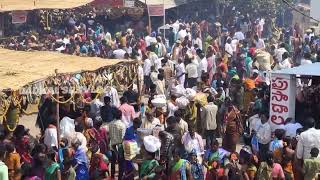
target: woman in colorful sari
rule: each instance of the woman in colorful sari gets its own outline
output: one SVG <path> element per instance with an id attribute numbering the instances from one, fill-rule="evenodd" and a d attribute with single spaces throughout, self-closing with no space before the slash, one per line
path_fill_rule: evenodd
<path id="1" fill-rule="evenodd" d="M 48 155 L 47 155 L 49 163 L 47 169 L 46 167 L 45 176 L 45 180 L 61 180 L 61 173 L 59 164 L 56 161 L 56 152 L 54 151 L 49 151 Z"/>
<path id="2" fill-rule="evenodd" d="M 230 152 L 235 152 L 236 150 L 236 144 L 239 142 L 240 136 L 243 132 L 243 128 L 242 123 L 240 117 L 241 116 L 240 112 L 235 106 L 231 105 L 230 107 L 229 105 L 228 111 L 225 117 L 226 128 L 225 132 L 225 136 L 224 136 L 222 145 L 224 149 Z"/>
<path id="3" fill-rule="evenodd" d="M 93 154 L 92 157 L 90 164 L 90 179 L 97 180 L 101 180 L 107 178 L 108 174 L 108 169 L 109 171 L 108 165 L 108 161 L 107 157 L 103 154 L 96 152 L 98 153 Z"/>
<path id="4" fill-rule="evenodd" d="M 142 179 L 153 179 L 156 175 L 155 170 L 159 165 L 158 161 L 156 160 L 155 159 L 155 153 L 147 152 L 146 150 L 145 158 L 146 158 L 143 162 L 141 166 L 140 177 Z"/>
<path id="5" fill-rule="evenodd" d="M 220 169 L 223 169 L 219 167 L 221 165 L 222 167 L 225 159 L 230 153 L 220 148 L 219 149 L 219 144 L 217 140 L 214 140 L 210 145 L 210 149 L 208 150 L 207 151 L 204 157 L 204 165 L 207 169 L 206 180 L 217 179 L 219 177 L 219 173 L 222 177 L 224 173 L 222 172 L 221 174 Z"/>
<path id="6" fill-rule="evenodd" d="M 176 148 L 174 155 L 174 164 L 171 170 L 170 180 L 187 180 L 192 178 L 191 170 L 191 166 L 189 162 L 189 161 L 186 160 L 181 158 L 181 150 L 177 149 Z"/>
<path id="7" fill-rule="evenodd" d="M 89 179 L 88 165 L 89 165 L 88 159 L 86 154 L 86 150 L 82 147 L 80 146 L 81 144 L 82 143 L 78 140 L 80 139 L 75 138 L 72 143 L 72 146 L 75 152 L 74 159 L 74 167 L 76 171 L 76 179 L 78 180 Z"/>

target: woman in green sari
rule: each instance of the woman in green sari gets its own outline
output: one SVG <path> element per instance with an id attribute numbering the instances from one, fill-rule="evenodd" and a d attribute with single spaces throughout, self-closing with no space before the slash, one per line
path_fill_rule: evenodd
<path id="1" fill-rule="evenodd" d="M 186 160 L 181 158 L 180 153 L 181 155 L 181 151 L 178 149 L 176 149 L 174 155 L 174 162 L 172 167 L 171 170 L 170 180 L 187 180 L 192 178 L 191 169 L 190 163 Z"/>
<path id="2" fill-rule="evenodd" d="M 158 161 L 156 160 L 155 159 L 155 153 L 148 152 L 146 151 L 145 155 L 146 159 L 143 162 L 141 166 L 140 177 L 141 179 L 146 180 L 154 179 L 156 175 L 155 170 L 159 165 Z"/>
<path id="3" fill-rule="evenodd" d="M 45 180 L 61 180 L 61 176 L 60 167 L 58 163 L 56 161 L 56 152 L 52 151 L 50 151 L 47 156 L 48 158 L 49 163 L 47 168 L 46 169 L 45 176 Z"/>

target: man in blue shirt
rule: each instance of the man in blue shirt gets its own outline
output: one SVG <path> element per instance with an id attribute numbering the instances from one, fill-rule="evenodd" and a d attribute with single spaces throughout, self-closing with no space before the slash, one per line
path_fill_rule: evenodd
<path id="1" fill-rule="evenodd" d="M 138 140 L 137 129 L 140 128 L 140 127 L 142 123 L 140 119 L 141 118 L 135 118 L 133 121 L 133 125 L 128 128 L 127 129 L 125 135 L 124 140 L 133 140 L 137 141 Z"/>
<path id="2" fill-rule="evenodd" d="M 110 121 L 114 120 L 114 115 L 117 109 L 116 107 L 111 105 L 111 98 L 109 96 L 105 96 L 104 99 L 104 103 L 105 105 L 100 108 L 100 112 L 102 120 L 105 122 L 112 122 Z"/>

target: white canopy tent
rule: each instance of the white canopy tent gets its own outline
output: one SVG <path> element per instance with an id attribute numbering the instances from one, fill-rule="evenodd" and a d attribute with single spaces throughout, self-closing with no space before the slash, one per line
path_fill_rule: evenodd
<path id="1" fill-rule="evenodd" d="M 309 64 L 296 67 L 288 69 L 281 70 L 273 72 L 271 73 L 274 74 L 283 74 L 292 75 L 309 76 L 320 76 L 320 62 L 317 63 Z"/>

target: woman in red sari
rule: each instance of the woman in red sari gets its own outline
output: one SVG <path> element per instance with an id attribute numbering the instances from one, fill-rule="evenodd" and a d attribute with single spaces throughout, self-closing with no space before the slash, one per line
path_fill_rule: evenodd
<path id="1" fill-rule="evenodd" d="M 241 120 L 241 116 L 240 112 L 235 106 L 231 105 L 230 105 L 228 109 L 228 111 L 225 117 L 225 121 L 226 125 L 225 135 L 223 139 L 223 148 L 228 151 L 231 152 L 235 152 L 236 150 L 236 144 L 239 142 L 240 136 L 243 132 L 243 128 Z"/>

